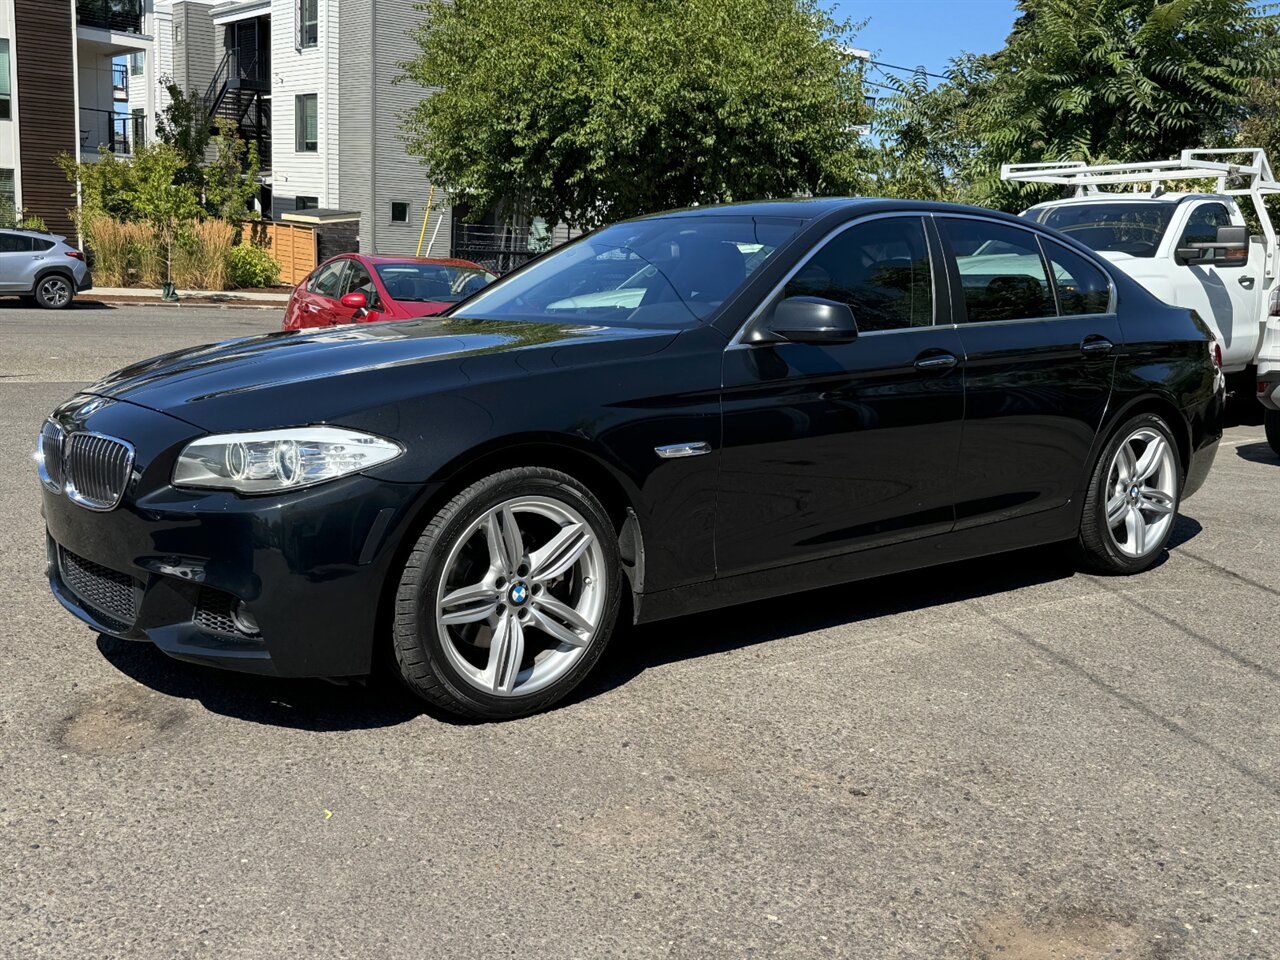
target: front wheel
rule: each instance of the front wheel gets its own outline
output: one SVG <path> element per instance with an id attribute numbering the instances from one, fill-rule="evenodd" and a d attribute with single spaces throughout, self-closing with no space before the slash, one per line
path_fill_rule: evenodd
<path id="1" fill-rule="evenodd" d="M 1267 409 L 1264 413 L 1264 423 L 1266 439 L 1275 455 L 1280 456 L 1280 411 Z"/>
<path id="2" fill-rule="evenodd" d="M 37 283 L 34 294 L 36 302 L 40 307 L 47 309 L 61 309 L 69 306 L 74 298 L 74 289 L 71 281 L 60 274 L 56 274 L 40 279 Z"/>
<path id="3" fill-rule="evenodd" d="M 1124 423 L 1104 448 L 1094 469 L 1085 499 L 1078 542 L 1089 565 L 1102 572 L 1122 574 L 1137 573 L 1151 566 L 1165 547 L 1176 519 L 1183 479 L 1175 441 L 1166 422 L 1154 414 L 1141 414 Z"/>
<path id="4" fill-rule="evenodd" d="M 400 674 L 413 692 L 451 713 L 474 719 L 506 719 L 542 710 L 566 696 L 598 661 L 613 631 L 619 605 L 622 576 L 616 533 L 604 509 L 587 488 L 564 473 L 544 468 L 525 467 L 503 471 L 473 484 L 453 498 L 429 523 L 406 562 L 397 591 L 393 643 Z"/>

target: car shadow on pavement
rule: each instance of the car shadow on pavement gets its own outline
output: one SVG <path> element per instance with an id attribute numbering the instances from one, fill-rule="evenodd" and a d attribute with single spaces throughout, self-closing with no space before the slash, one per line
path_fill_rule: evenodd
<path id="1" fill-rule="evenodd" d="M 913 571 L 852 583 L 844 587 L 821 589 L 631 628 L 610 647 L 597 670 L 567 702 L 590 698 L 626 683 L 650 667 L 744 648 L 786 636 L 871 621 L 899 614 L 971 600 L 1072 577 L 1081 570 L 1076 557 L 1068 544 L 1057 544 L 993 556 L 980 563 L 963 562 L 929 568 L 928 578 Z M 1167 546 L 1173 550 L 1197 536 L 1203 530 L 1197 520 L 1179 515 Z M 1158 559 L 1152 569 L 1167 561 L 1167 552 Z"/>
<path id="2" fill-rule="evenodd" d="M 1238 457 L 1251 462 L 1272 465 L 1280 465 L 1280 459 L 1266 441 L 1253 443 L 1243 444 L 1235 448 Z"/>
<path id="3" fill-rule="evenodd" d="M 119 307 L 100 301 L 77 298 L 68 306 L 62 309 L 66 311 L 93 310 L 115 310 Z M 17 310 L 28 311 L 40 309 L 33 303 L 27 303 L 15 297 L 0 297 L 0 312 L 7 310 Z"/>
<path id="4" fill-rule="evenodd" d="M 980 564 L 959 563 L 933 568 L 926 579 L 916 571 L 857 582 L 842 588 L 815 590 L 638 627 L 622 626 L 594 673 L 558 707 L 582 702 L 621 686 L 651 667 L 740 649 L 795 634 L 865 622 L 909 611 L 955 603 L 1067 578 L 1079 572 L 1075 556 L 1062 544 L 1002 554 Z M 317 680 L 272 678 L 230 672 L 174 660 L 149 644 L 99 635 L 98 648 L 105 659 L 126 676 L 161 695 L 196 701 L 212 712 L 250 722 L 320 732 L 372 729 L 402 724 L 424 714 L 452 725 L 469 723 L 427 706 L 405 691 L 387 669 L 380 669 L 366 682 L 336 685 Z M 1198 536 L 1202 526 L 1192 518 L 1179 516 L 1168 545 L 1172 550 Z"/>
<path id="5" fill-rule="evenodd" d="M 344 731 L 394 726 L 427 712 L 421 704 L 393 682 L 394 678 L 377 673 L 365 683 L 335 684 L 313 679 L 288 679 L 241 674 L 171 659 L 149 643 L 124 640 L 100 634 L 97 643 L 100 652 L 118 671 L 159 694 L 198 702 L 209 711 L 250 722 L 318 732 Z"/>

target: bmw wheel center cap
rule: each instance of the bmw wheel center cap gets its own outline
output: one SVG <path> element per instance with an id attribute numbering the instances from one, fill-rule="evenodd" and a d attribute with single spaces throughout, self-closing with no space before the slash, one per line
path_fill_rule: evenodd
<path id="1" fill-rule="evenodd" d="M 528 588 L 524 583 L 516 583 L 509 589 L 509 598 L 511 603 L 516 606 L 524 604 L 528 598 L 529 593 Z"/>

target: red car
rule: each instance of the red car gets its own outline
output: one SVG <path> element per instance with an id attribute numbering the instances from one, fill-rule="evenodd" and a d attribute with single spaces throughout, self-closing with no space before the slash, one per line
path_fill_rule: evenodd
<path id="1" fill-rule="evenodd" d="M 476 263 L 458 259 L 376 256 L 345 254 L 330 259 L 318 267 L 292 292 L 281 329 L 290 330 L 363 322 L 406 319 L 437 315 L 492 282 L 496 277 Z"/>

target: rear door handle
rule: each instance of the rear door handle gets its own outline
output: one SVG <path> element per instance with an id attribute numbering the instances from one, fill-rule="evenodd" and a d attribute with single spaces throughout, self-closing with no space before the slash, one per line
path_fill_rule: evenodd
<path id="1" fill-rule="evenodd" d="M 934 354 L 917 359 L 914 365 L 917 370 L 925 371 L 949 369 L 957 365 L 958 359 L 952 354 Z"/>
<path id="2" fill-rule="evenodd" d="M 1238 278 L 1239 284 L 1246 289 L 1252 289 L 1256 280 L 1252 277 L 1246 276 L 1242 276 Z"/>
<path id="3" fill-rule="evenodd" d="M 1090 335 L 1083 340 L 1080 345 L 1080 351 L 1086 355 L 1104 355 L 1110 352 L 1114 348 L 1114 344 L 1110 340 L 1103 336 L 1099 335 Z"/>

